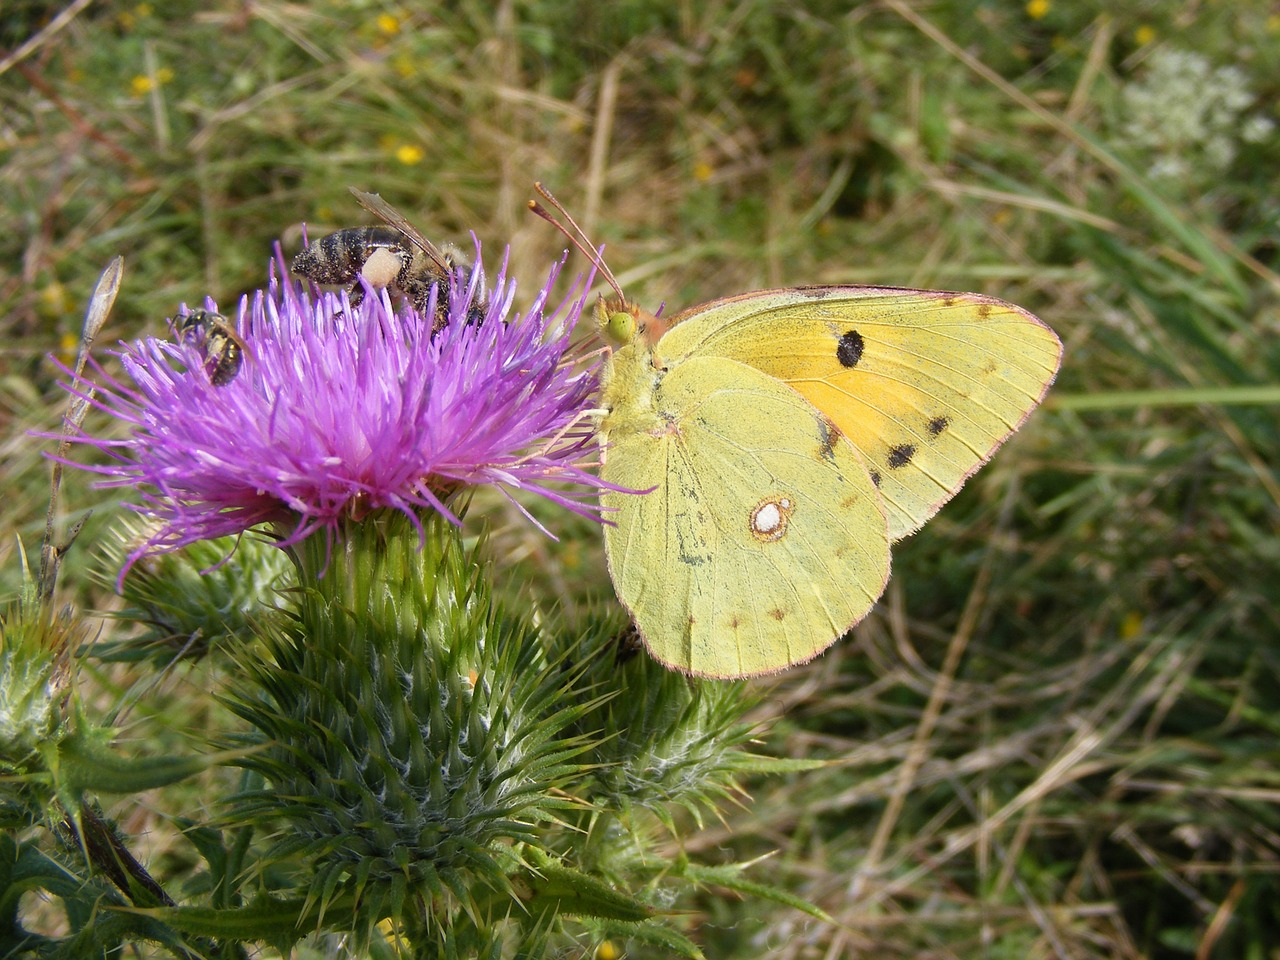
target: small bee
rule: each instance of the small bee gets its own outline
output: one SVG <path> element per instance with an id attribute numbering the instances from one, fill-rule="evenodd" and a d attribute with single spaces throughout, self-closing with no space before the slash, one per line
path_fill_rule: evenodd
<path id="1" fill-rule="evenodd" d="M 632 623 L 615 637 L 615 664 L 620 665 L 630 660 L 646 648 L 637 627 Z"/>
<path id="2" fill-rule="evenodd" d="M 231 324 L 220 314 L 202 309 L 198 309 L 178 316 L 173 322 L 173 328 L 177 336 L 182 342 L 194 347 L 202 353 L 204 358 L 204 368 L 214 386 L 223 386 L 231 382 L 241 369 L 244 355 L 244 345 Z"/>
<path id="3" fill-rule="evenodd" d="M 346 228 L 325 236 L 309 244 L 292 261 L 291 272 L 317 283 L 353 284 L 349 295 L 352 306 L 358 306 L 364 300 L 360 278 L 375 287 L 392 286 L 408 298 L 418 312 L 426 314 L 432 285 L 438 285 L 437 303 L 432 325 L 433 336 L 447 325 L 449 314 L 449 280 L 456 268 L 471 266 L 470 258 L 452 243 L 438 247 L 423 236 L 397 211 L 376 194 L 366 193 L 350 188 L 358 202 L 387 225 Z M 483 293 L 468 313 L 468 324 L 482 322 L 487 305 Z"/>

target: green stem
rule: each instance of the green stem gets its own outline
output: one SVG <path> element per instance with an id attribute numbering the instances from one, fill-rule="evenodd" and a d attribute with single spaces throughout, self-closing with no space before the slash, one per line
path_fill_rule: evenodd
<path id="1" fill-rule="evenodd" d="M 294 546 L 291 551 L 299 572 L 299 584 L 305 591 L 314 591 L 322 605 L 336 605 L 357 622 L 372 623 L 393 634 L 456 610 L 474 591 L 474 578 L 457 576 L 467 565 L 459 528 L 434 511 L 420 518 L 420 527 L 398 510 L 384 510 L 357 520 L 346 520 L 330 542 L 318 534 Z"/>

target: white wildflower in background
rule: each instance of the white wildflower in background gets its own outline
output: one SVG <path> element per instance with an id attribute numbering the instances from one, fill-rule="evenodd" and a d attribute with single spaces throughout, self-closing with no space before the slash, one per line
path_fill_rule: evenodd
<path id="1" fill-rule="evenodd" d="M 1241 143 L 1261 142 L 1272 134 L 1275 124 L 1270 118 L 1250 110 L 1256 99 L 1244 71 L 1234 66 L 1213 67 L 1208 59 L 1194 52 L 1165 48 L 1152 52 L 1142 76 L 1122 88 L 1120 139 L 1133 148 L 1151 155 L 1149 175 L 1160 179 L 1209 180 L 1230 166 Z"/>

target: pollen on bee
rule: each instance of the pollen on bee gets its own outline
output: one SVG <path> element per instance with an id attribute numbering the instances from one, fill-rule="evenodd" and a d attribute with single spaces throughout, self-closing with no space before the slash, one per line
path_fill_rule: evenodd
<path id="1" fill-rule="evenodd" d="M 755 539 L 764 543 L 777 541 L 784 537 L 788 529 L 790 517 L 794 509 L 793 503 L 789 498 L 776 496 L 764 499 L 752 510 L 749 521 L 749 529 Z"/>
<path id="2" fill-rule="evenodd" d="M 392 251 L 384 248 L 380 248 L 373 251 L 362 266 L 360 273 L 369 284 L 375 287 L 386 287 L 396 280 L 403 265 L 403 259 Z"/>

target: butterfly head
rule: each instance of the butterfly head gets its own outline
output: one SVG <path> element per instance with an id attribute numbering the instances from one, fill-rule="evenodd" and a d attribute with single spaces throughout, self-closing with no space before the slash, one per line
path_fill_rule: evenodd
<path id="1" fill-rule="evenodd" d="M 597 324 L 603 339 L 614 348 L 625 346 L 638 340 L 653 345 L 665 330 L 666 325 L 655 315 L 624 299 L 618 298 L 607 298 L 600 296 L 595 307 Z"/>

